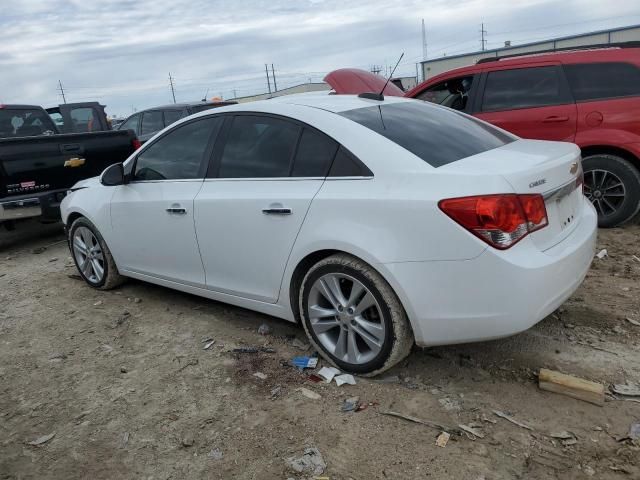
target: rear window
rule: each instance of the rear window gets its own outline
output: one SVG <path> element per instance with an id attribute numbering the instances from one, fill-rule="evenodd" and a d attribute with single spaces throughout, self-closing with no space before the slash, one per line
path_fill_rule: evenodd
<path id="1" fill-rule="evenodd" d="M 476 154 L 500 147 L 515 140 L 515 138 L 485 123 L 451 110 L 434 106 L 418 101 L 413 101 L 361 108 L 340 113 L 341 115 L 374 131 L 416 155 L 433 167 L 439 167 Z"/>
<path id="2" fill-rule="evenodd" d="M 39 110 L 19 109 L 14 110 L 2 108 L 0 111 L 0 138 L 24 137 L 29 136 L 50 135 L 56 133 L 54 124 L 50 117 L 43 111 Z"/>
<path id="3" fill-rule="evenodd" d="M 572 64 L 563 66 L 576 102 L 580 101 L 640 95 L 640 69 L 633 64 L 618 62 L 605 63 Z"/>

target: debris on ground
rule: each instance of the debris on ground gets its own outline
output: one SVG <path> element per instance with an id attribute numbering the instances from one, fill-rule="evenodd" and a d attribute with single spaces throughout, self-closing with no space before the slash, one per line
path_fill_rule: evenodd
<path id="1" fill-rule="evenodd" d="M 252 374 L 254 375 L 253 376 L 258 378 L 262 380 L 265 380 L 268 376 L 265 374 L 261 372 L 256 372 Z"/>
<path id="2" fill-rule="evenodd" d="M 62 352 L 58 352 L 51 355 L 49 358 L 50 361 L 59 361 L 67 359 L 67 355 L 66 354 Z"/>
<path id="3" fill-rule="evenodd" d="M 211 346 L 213 346 L 215 342 L 215 339 L 211 338 L 208 338 L 203 341 L 204 343 L 203 350 L 207 350 L 211 348 Z"/>
<path id="4" fill-rule="evenodd" d="M 126 367 L 122 366 L 120 368 L 120 372 L 124 374 L 124 373 L 128 373 L 128 371 Z"/>
<path id="5" fill-rule="evenodd" d="M 280 394 L 282 390 L 282 386 L 278 385 L 273 388 L 272 388 L 270 392 L 271 398 L 273 400 L 277 398 Z"/>
<path id="6" fill-rule="evenodd" d="M 627 323 L 628 322 L 635 326 L 640 326 L 640 322 L 632 319 L 628 317 L 626 319 Z"/>
<path id="7" fill-rule="evenodd" d="M 51 440 L 56 434 L 54 431 L 53 433 L 46 435 L 40 437 L 30 442 L 27 442 L 28 445 L 37 446 L 43 445 L 44 444 Z"/>
<path id="8" fill-rule="evenodd" d="M 495 410 L 493 410 L 493 413 L 497 416 L 506 420 L 522 428 L 529 430 L 533 430 L 533 428 L 519 421 L 507 414 L 501 411 Z"/>
<path id="9" fill-rule="evenodd" d="M 605 390 L 603 385 L 570 375 L 563 374 L 559 372 L 546 369 L 541 369 L 538 376 L 539 384 L 540 389 L 560 394 L 601 406 L 604 405 L 605 398 L 604 394 Z"/>
<path id="10" fill-rule="evenodd" d="M 123 435 L 120 448 L 125 448 L 128 443 L 130 435 L 129 432 L 125 432 Z"/>
<path id="11" fill-rule="evenodd" d="M 194 445 L 194 439 L 192 435 L 187 434 L 182 438 L 181 442 L 184 447 L 190 447 Z"/>
<path id="12" fill-rule="evenodd" d="M 451 412 L 456 411 L 460 411 L 462 408 L 460 404 L 457 400 L 453 399 L 453 400 L 447 397 L 443 398 L 438 399 L 438 402 L 446 411 Z"/>
<path id="13" fill-rule="evenodd" d="M 607 249 L 601 249 L 595 256 L 599 259 L 603 259 L 606 257 L 608 257 L 608 253 Z"/>
<path id="14" fill-rule="evenodd" d="M 591 467 L 587 465 L 583 467 L 583 470 L 586 475 L 591 476 L 595 475 L 595 470 Z"/>
<path id="15" fill-rule="evenodd" d="M 134 303 L 138 304 L 142 302 L 141 298 L 138 297 L 134 297 L 133 302 L 134 300 Z"/>
<path id="16" fill-rule="evenodd" d="M 640 423 L 635 423 L 630 426 L 628 437 L 633 440 L 640 439 Z"/>
<path id="17" fill-rule="evenodd" d="M 461 431 L 454 427 L 447 426 L 430 420 L 425 420 L 393 411 L 379 411 L 380 414 L 400 418 L 411 422 L 425 425 L 435 429 L 452 433 L 458 433 Z"/>
<path id="18" fill-rule="evenodd" d="M 640 396 L 640 385 L 619 384 L 615 384 L 611 386 L 611 390 L 613 393 L 625 396 L 629 396 L 633 397 Z"/>
<path id="19" fill-rule="evenodd" d="M 359 397 L 355 397 L 347 398 L 344 402 L 341 409 L 344 412 L 350 412 L 355 411 L 359 408 L 360 404 Z"/>
<path id="20" fill-rule="evenodd" d="M 240 348 L 235 348 L 231 351 L 234 353 L 247 354 L 252 354 L 261 352 L 262 353 L 275 353 L 275 349 L 274 348 L 266 347 L 238 347 Z"/>
<path id="21" fill-rule="evenodd" d="M 550 434 L 550 438 L 551 437 L 555 439 L 560 440 L 563 446 L 569 446 L 573 445 L 577 443 L 577 436 L 571 432 L 565 431 L 554 432 Z"/>
<path id="22" fill-rule="evenodd" d="M 302 395 L 310 399 L 317 400 L 321 398 L 321 395 L 309 389 L 302 387 L 301 387 L 297 389 Z"/>
<path id="23" fill-rule="evenodd" d="M 102 300 L 98 300 L 100 301 L 96 301 L 93 305 L 94 306 L 100 306 L 104 303 L 103 302 Z"/>
<path id="24" fill-rule="evenodd" d="M 437 437 L 435 444 L 436 446 L 444 448 L 447 444 L 451 436 L 450 434 L 444 431 Z"/>
<path id="25" fill-rule="evenodd" d="M 317 375 L 323 378 L 326 382 L 327 383 L 331 383 L 331 382 L 335 376 L 341 373 L 340 370 L 334 367 L 323 367 L 318 371 Z"/>
<path id="26" fill-rule="evenodd" d="M 321 454 L 316 447 L 305 448 L 303 455 L 300 457 L 291 457 L 286 459 L 287 466 L 298 473 L 312 475 L 321 475 L 326 470 L 327 466 Z"/>
<path id="27" fill-rule="evenodd" d="M 338 387 L 344 384 L 355 385 L 356 385 L 356 381 L 352 374 L 342 374 L 334 377 L 336 383 Z"/>
<path id="28" fill-rule="evenodd" d="M 300 350 L 305 351 L 310 350 L 308 349 L 312 346 L 307 342 L 303 342 L 305 341 L 299 340 L 297 337 L 292 340 L 292 346 Z"/>
<path id="29" fill-rule="evenodd" d="M 32 254 L 40 254 L 47 250 L 47 247 L 37 247 L 31 250 Z"/>
<path id="30" fill-rule="evenodd" d="M 272 328 L 266 323 L 262 323 L 258 328 L 257 333 L 263 336 L 266 336 L 271 334 L 272 332 Z"/>
<path id="31" fill-rule="evenodd" d="M 73 274 L 68 274 L 67 277 L 71 279 L 78 280 L 83 280 L 81 276 L 79 274 L 75 274 L 75 273 Z"/>
<path id="32" fill-rule="evenodd" d="M 457 426 L 464 432 L 471 435 L 471 436 L 480 438 L 484 438 L 484 434 L 482 434 L 477 428 L 478 426 L 473 425 L 475 426 L 460 424 Z"/>
<path id="33" fill-rule="evenodd" d="M 49 259 L 49 262 L 52 263 L 58 261 L 58 257 L 53 257 Z"/>
<path id="34" fill-rule="evenodd" d="M 383 384 L 387 384 L 400 383 L 401 381 L 400 377 L 397 375 L 391 375 L 393 376 L 388 376 L 380 378 L 374 380 L 375 382 Z"/>
<path id="35" fill-rule="evenodd" d="M 214 460 L 221 460 L 223 457 L 223 452 L 218 448 L 214 448 L 208 453 L 208 457 Z"/>
<path id="36" fill-rule="evenodd" d="M 306 368 L 316 368 L 318 361 L 318 357 L 300 356 L 296 356 L 291 360 L 291 364 L 298 369 L 303 370 Z"/>

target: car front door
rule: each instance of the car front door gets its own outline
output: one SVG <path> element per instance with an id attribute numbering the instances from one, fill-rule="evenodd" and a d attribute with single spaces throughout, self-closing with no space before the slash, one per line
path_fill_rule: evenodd
<path id="1" fill-rule="evenodd" d="M 483 92 L 475 116 L 524 138 L 546 140 L 567 141 L 572 142 L 575 137 L 577 121 L 577 110 L 560 66 L 546 63 L 541 65 L 488 71 L 485 75 Z"/>
<path id="2" fill-rule="evenodd" d="M 271 303 L 277 302 L 285 266 L 312 199 L 321 187 L 338 147 L 337 143 L 319 131 L 279 117 L 251 114 L 229 116 L 222 137 L 226 139 L 217 144 L 211 172 L 195 200 L 195 224 L 205 270 L 207 287 L 218 292 Z"/>
<path id="3" fill-rule="evenodd" d="M 115 234 L 113 244 L 114 256 L 119 259 L 119 269 L 196 286 L 204 286 L 204 272 L 194 228 L 194 198 L 202 186 L 213 142 L 223 122 L 221 117 L 206 117 L 180 125 L 166 133 L 140 152 L 134 162 L 128 183 L 117 187 L 111 200 L 111 214 L 112 226 Z"/>

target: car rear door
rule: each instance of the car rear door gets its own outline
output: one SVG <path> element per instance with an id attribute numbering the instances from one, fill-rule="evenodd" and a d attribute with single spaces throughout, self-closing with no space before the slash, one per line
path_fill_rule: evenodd
<path id="1" fill-rule="evenodd" d="M 114 232 L 112 250 L 122 270 L 155 277 L 195 286 L 204 286 L 204 272 L 194 228 L 194 198 L 202 186 L 213 142 L 222 124 L 222 119 L 218 117 L 206 117 L 182 124 L 164 134 L 138 154 L 131 171 L 129 183 L 116 187 L 111 202 L 111 219 Z"/>
<path id="2" fill-rule="evenodd" d="M 474 115 L 523 138 L 572 142 L 575 138 L 577 119 L 576 107 L 559 64 L 544 62 L 544 63 L 502 67 L 484 72 L 480 89 L 482 93 L 475 106 Z"/>
<path id="3" fill-rule="evenodd" d="M 271 303 L 277 301 L 284 271 L 289 255 L 312 200 L 322 185 L 338 146 L 336 142 L 314 129 L 280 117 L 256 114 L 228 116 L 221 142 L 217 145 L 210 174 L 195 200 L 195 225 L 206 275 L 207 287 L 218 292 Z"/>

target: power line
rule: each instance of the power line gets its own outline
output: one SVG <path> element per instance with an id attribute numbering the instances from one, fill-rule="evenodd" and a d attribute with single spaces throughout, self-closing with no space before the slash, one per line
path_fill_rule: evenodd
<path id="1" fill-rule="evenodd" d="M 173 80 L 170 71 L 169 74 L 169 78 L 170 86 L 174 104 L 176 103 L 175 93 L 174 88 Z"/>

